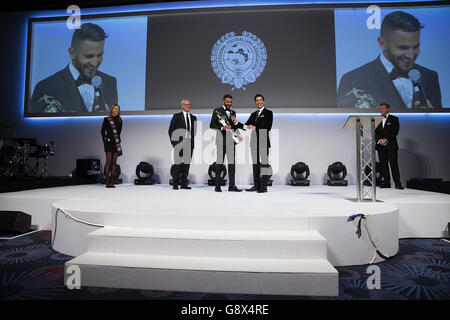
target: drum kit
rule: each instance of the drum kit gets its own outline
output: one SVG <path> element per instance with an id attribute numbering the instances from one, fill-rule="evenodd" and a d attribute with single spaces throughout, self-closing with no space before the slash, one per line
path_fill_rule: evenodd
<path id="1" fill-rule="evenodd" d="M 13 178 L 36 177 L 49 177 L 50 173 L 47 166 L 47 162 L 50 157 L 55 155 L 55 142 L 51 140 L 49 144 L 39 145 L 35 138 L 0 138 L 0 178 Z M 44 167 L 40 172 L 39 165 L 42 158 L 44 162 Z M 34 166 L 30 166 L 29 161 L 34 158 L 35 160 Z"/>

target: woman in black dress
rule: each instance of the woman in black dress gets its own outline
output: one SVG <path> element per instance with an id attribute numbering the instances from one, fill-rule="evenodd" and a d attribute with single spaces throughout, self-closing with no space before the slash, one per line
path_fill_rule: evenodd
<path id="1" fill-rule="evenodd" d="M 103 139 L 105 154 L 106 152 L 106 161 L 104 171 L 106 182 L 106 188 L 114 188 L 114 182 L 116 170 L 116 164 L 118 156 L 122 155 L 122 149 L 120 143 L 121 141 L 120 136 L 122 129 L 122 120 L 120 116 L 120 106 L 116 104 L 112 106 L 109 116 L 104 118 L 101 133 Z"/>

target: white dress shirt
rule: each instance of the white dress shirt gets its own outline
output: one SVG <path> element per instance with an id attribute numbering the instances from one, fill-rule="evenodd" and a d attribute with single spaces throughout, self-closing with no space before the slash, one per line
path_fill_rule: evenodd
<path id="1" fill-rule="evenodd" d="M 384 128 L 386 121 L 389 115 L 388 113 L 386 116 L 387 117 L 383 117 L 382 122 L 382 127 Z"/>
<path id="2" fill-rule="evenodd" d="M 192 129 L 192 125 L 190 115 L 190 113 L 188 113 L 184 111 L 183 112 L 183 116 L 186 128 L 187 131 L 188 126 L 188 121 L 189 123 L 189 127 L 191 131 Z M 186 137 L 188 138 L 190 137 L 189 133 L 191 132 L 186 131 Z M 188 119 L 187 120 L 186 115 L 189 115 Z"/>
<path id="3" fill-rule="evenodd" d="M 92 112 L 94 100 L 95 92 L 94 86 L 86 83 L 79 86 L 78 85 L 78 90 L 83 100 L 85 105 L 89 112 Z M 75 81 L 77 80 L 80 74 L 78 70 L 70 63 L 69 66 L 70 71 Z"/>
<path id="4" fill-rule="evenodd" d="M 264 106 L 262 107 L 258 110 L 258 113 L 257 118 L 260 116 L 264 108 Z"/>
<path id="5" fill-rule="evenodd" d="M 261 114 L 264 108 L 264 106 L 257 110 L 258 113 L 256 118 L 258 118 Z M 248 126 L 244 124 L 244 128 L 245 130 L 249 127 Z"/>
<path id="6" fill-rule="evenodd" d="M 223 107 L 225 111 L 228 118 L 231 118 L 231 113 L 227 107 L 223 105 Z M 231 108 L 230 109 L 231 111 Z"/>
<path id="7" fill-rule="evenodd" d="M 383 129 L 385 126 L 385 122 L 386 124 L 387 119 L 389 116 L 389 114 L 387 114 L 385 118 L 383 115 L 382 124 Z M 380 141 L 381 139 L 377 141 L 377 144 L 380 144 Z M 387 141 L 389 140 L 385 139 L 386 142 L 389 142 Z"/>
<path id="8" fill-rule="evenodd" d="M 413 90 L 413 86 L 412 81 L 408 78 L 406 78 L 400 77 L 392 81 L 394 85 L 399 93 L 404 103 L 407 108 L 412 108 Z M 393 64 L 381 54 L 380 59 L 388 74 L 391 73 L 394 68 Z"/>

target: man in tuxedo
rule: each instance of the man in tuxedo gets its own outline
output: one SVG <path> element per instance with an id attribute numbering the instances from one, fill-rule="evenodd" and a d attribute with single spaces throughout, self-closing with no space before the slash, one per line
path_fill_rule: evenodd
<path id="1" fill-rule="evenodd" d="M 383 181 L 380 187 L 383 188 L 390 188 L 390 177 L 388 163 L 389 163 L 396 189 L 403 189 L 400 179 L 400 174 L 398 164 L 398 151 L 397 136 L 399 132 L 399 121 L 398 117 L 389 114 L 390 110 L 390 106 L 386 103 L 382 103 L 380 106 L 380 112 L 383 117 L 382 122 L 377 127 L 375 131 L 376 148 L 381 166 L 381 172 L 383 179 Z"/>
<path id="2" fill-rule="evenodd" d="M 102 28 L 96 24 L 86 23 L 74 32 L 71 43 L 71 47 L 68 50 L 70 56 L 71 62 L 68 66 L 45 79 L 39 82 L 35 87 L 32 96 L 29 112 L 34 113 L 79 112 L 100 112 L 104 113 L 109 111 L 110 107 L 118 103 L 117 84 L 116 78 L 97 70 L 103 61 L 104 45 L 107 36 Z M 101 80 L 101 84 L 91 82 L 94 76 L 98 76 Z"/>
<path id="3" fill-rule="evenodd" d="M 173 180 L 173 189 L 177 191 L 179 186 L 183 189 L 189 190 L 192 188 L 188 186 L 187 180 L 194 147 L 194 139 L 197 128 L 197 118 L 191 114 L 191 104 L 189 100 L 185 99 L 181 101 L 181 112 L 174 114 L 170 123 L 168 132 L 171 143 L 174 149 L 174 156 L 175 164 L 172 166 L 171 173 Z"/>
<path id="4" fill-rule="evenodd" d="M 415 63 L 420 51 L 420 31 L 423 27 L 415 17 L 402 11 L 396 11 L 389 14 L 383 19 L 378 43 L 383 52 L 373 61 L 343 75 L 339 84 L 337 102 L 338 107 L 375 108 L 383 101 L 389 101 L 393 108 L 442 108 L 441 93 L 437 72 L 428 69 Z M 408 72 L 414 69 L 420 72 L 420 81 L 427 105 L 422 105 L 414 94 L 413 80 L 409 79 Z"/>
<path id="5" fill-rule="evenodd" d="M 236 119 L 236 112 L 232 108 L 232 96 L 228 94 L 223 96 L 223 104 L 221 107 L 214 109 L 209 127 L 216 130 L 216 141 L 217 153 L 215 171 L 215 191 L 220 192 L 222 191 L 220 186 L 219 179 L 221 165 L 223 165 L 225 154 L 227 157 L 228 166 L 229 186 L 228 191 L 235 192 L 243 191 L 236 187 L 235 182 L 235 142 L 232 138 L 230 129 L 231 130 L 243 129 L 243 124 Z M 220 122 L 221 118 L 229 124 L 224 125 Z"/>
<path id="6" fill-rule="evenodd" d="M 271 146 L 269 137 L 269 133 L 271 129 L 273 120 L 273 112 L 265 107 L 265 99 L 261 94 L 257 94 L 254 99 L 257 110 L 251 114 L 249 118 L 245 124 L 244 128 L 252 130 L 250 145 L 251 145 L 254 186 L 246 191 L 256 191 L 259 193 L 267 192 L 267 181 L 269 176 L 267 173 L 261 172 L 261 165 L 266 166 L 262 169 L 267 169 L 269 149 Z"/>

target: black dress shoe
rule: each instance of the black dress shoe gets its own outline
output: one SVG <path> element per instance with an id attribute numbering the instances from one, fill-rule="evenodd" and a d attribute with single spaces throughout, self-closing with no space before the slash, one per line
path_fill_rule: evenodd
<path id="1" fill-rule="evenodd" d="M 216 186 L 215 188 L 215 192 L 222 192 L 222 191 L 220 186 Z"/>
<path id="2" fill-rule="evenodd" d="M 268 192 L 266 187 L 263 187 L 259 189 L 258 188 L 257 193 L 263 193 Z"/>
<path id="3" fill-rule="evenodd" d="M 250 192 L 258 191 L 257 190 L 256 186 L 254 186 L 248 189 L 245 189 L 245 191 Z"/>
<path id="4" fill-rule="evenodd" d="M 395 189 L 404 190 L 404 187 L 402 185 L 399 185 L 395 186 Z"/>
<path id="5" fill-rule="evenodd" d="M 382 184 L 381 183 L 380 188 L 391 188 L 391 185 L 389 184 Z"/>
<path id="6" fill-rule="evenodd" d="M 241 192 L 242 190 L 237 188 L 236 186 L 229 186 L 228 191 L 233 192 Z"/>
<path id="7" fill-rule="evenodd" d="M 181 186 L 180 188 L 182 189 L 191 190 L 192 188 L 188 186 Z"/>
<path id="8" fill-rule="evenodd" d="M 178 190 L 178 188 L 179 190 L 178 185 L 173 185 L 173 190 Z"/>

